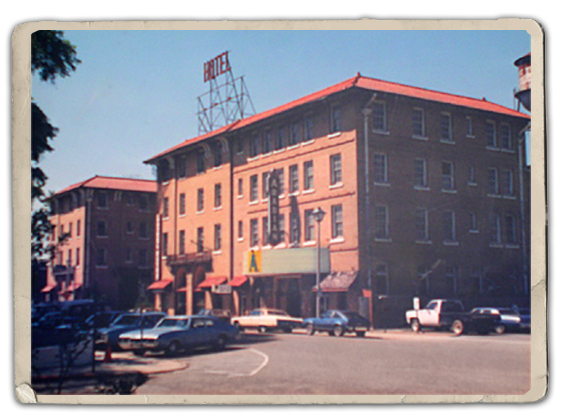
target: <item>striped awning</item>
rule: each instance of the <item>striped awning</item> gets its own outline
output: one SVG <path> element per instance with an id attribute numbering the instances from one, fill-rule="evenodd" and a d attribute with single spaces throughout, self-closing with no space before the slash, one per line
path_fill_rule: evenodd
<path id="1" fill-rule="evenodd" d="M 162 290 L 172 283 L 173 283 L 173 279 L 166 279 L 162 280 L 156 281 L 149 285 L 150 286 L 146 289 L 149 290 Z"/>

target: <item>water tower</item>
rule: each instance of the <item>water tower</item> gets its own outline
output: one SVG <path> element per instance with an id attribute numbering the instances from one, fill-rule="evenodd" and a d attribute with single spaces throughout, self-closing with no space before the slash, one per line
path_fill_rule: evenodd
<path id="1" fill-rule="evenodd" d="M 515 97 L 519 100 L 518 107 L 519 110 L 519 102 L 523 105 L 525 109 L 531 112 L 531 53 L 529 53 L 524 56 L 518 59 L 513 64 L 518 67 L 518 88 Z"/>

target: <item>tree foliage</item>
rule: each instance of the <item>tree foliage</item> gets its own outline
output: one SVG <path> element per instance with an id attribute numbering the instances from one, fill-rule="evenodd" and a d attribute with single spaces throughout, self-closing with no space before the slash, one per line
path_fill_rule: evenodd
<path id="1" fill-rule="evenodd" d="M 45 255 L 44 240 L 50 232 L 52 227 L 49 221 L 49 210 L 46 204 L 46 194 L 44 190 L 48 178 L 39 165 L 42 156 L 47 152 L 54 151 L 51 143 L 58 133 L 58 129 L 51 125 L 48 118 L 36 103 L 32 101 L 31 108 L 31 154 L 32 166 L 31 170 L 32 226 L 32 262 L 36 262 Z M 77 58 L 75 47 L 63 37 L 63 31 L 37 31 L 31 35 L 31 72 L 38 75 L 42 81 L 48 81 L 54 84 L 57 77 L 67 77 L 82 62 Z M 34 211 L 34 207 L 39 203 L 40 207 Z"/>

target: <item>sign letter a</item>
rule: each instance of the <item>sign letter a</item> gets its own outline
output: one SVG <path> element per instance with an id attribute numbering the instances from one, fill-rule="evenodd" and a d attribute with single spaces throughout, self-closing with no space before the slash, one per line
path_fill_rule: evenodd
<path id="1" fill-rule="evenodd" d="M 252 272 L 257 272 L 258 274 L 259 270 L 257 264 L 256 258 L 256 254 L 255 252 L 251 252 L 250 257 L 249 270 L 247 271 Z"/>

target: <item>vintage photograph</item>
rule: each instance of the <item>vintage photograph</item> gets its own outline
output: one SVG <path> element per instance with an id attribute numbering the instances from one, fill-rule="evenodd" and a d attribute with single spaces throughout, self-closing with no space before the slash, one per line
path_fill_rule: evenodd
<path id="1" fill-rule="evenodd" d="M 531 104 L 532 54 L 538 27 L 527 21 L 519 26 L 496 22 L 471 29 L 391 29 L 303 27 L 293 29 L 239 28 L 152 29 L 45 25 L 29 30 L 31 93 L 31 272 L 29 313 L 31 357 L 30 388 L 38 396 L 216 396 L 231 402 L 242 396 L 291 396 L 293 402 L 316 402 L 302 397 L 345 396 L 352 402 L 359 396 L 494 396 L 538 400 L 546 390 L 532 382 L 532 227 L 532 141 L 544 142 L 532 132 Z"/>

